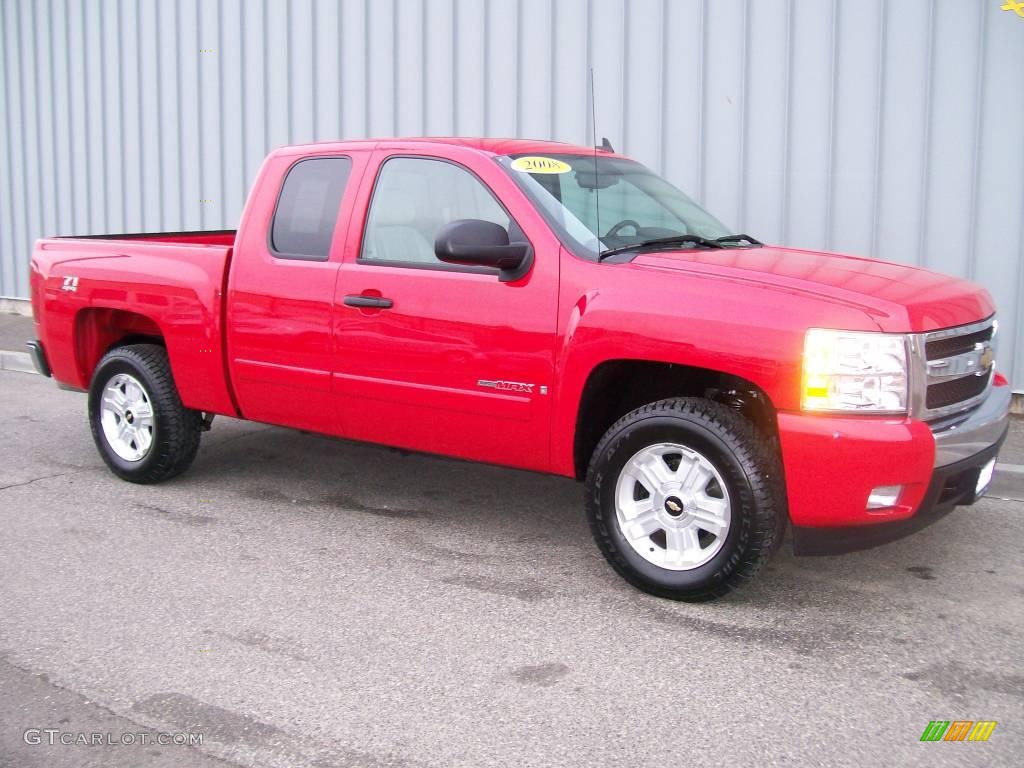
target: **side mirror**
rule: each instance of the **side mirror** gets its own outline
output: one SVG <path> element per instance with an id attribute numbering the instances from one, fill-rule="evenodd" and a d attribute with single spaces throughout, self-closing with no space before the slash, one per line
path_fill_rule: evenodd
<path id="1" fill-rule="evenodd" d="M 495 223 L 476 219 L 461 219 L 446 224 L 438 231 L 435 241 L 435 253 L 438 259 L 446 263 L 490 267 L 500 270 L 499 280 L 510 281 L 520 278 L 529 266 L 533 248 L 527 243 L 510 244 L 507 229 Z"/>

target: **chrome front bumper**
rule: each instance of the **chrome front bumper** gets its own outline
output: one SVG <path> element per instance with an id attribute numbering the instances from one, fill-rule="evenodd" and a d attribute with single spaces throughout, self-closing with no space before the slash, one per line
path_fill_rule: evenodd
<path id="1" fill-rule="evenodd" d="M 1010 386 L 992 386 L 987 396 L 964 420 L 934 432 L 936 448 L 934 466 L 939 468 L 967 459 L 999 442 L 1008 427 L 1010 406 L 1012 395 Z"/>

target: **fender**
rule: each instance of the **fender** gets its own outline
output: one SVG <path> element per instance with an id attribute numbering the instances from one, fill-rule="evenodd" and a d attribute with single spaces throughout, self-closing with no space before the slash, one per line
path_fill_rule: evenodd
<path id="1" fill-rule="evenodd" d="M 573 449 L 581 398 L 588 379 L 599 366 L 609 361 L 628 360 L 684 365 L 727 374 L 749 381 L 764 391 L 778 411 L 798 410 L 804 331 L 828 318 L 828 326 L 853 330 L 878 330 L 877 324 L 863 310 L 809 294 L 750 285 L 712 275 L 660 272 L 657 283 L 651 281 L 650 270 L 634 264 L 603 264 L 583 261 L 563 249 L 555 378 L 558 383 L 552 427 L 552 472 L 575 476 Z M 616 270 L 616 280 L 597 274 L 595 270 Z"/>
<path id="2" fill-rule="evenodd" d="M 45 241 L 44 252 L 37 248 L 36 273 L 46 324 L 40 324 L 40 337 L 48 350 L 55 379 L 75 388 L 87 389 L 98 360 L 113 344 L 130 337 L 158 337 L 166 347 L 178 389 L 185 406 L 198 410 L 235 416 L 223 364 L 220 316 L 222 297 L 221 278 L 231 247 L 170 247 L 154 244 L 118 244 L 113 241 L 77 240 L 65 246 L 60 239 Z M 62 259 L 66 248 L 73 248 L 78 258 Z"/>

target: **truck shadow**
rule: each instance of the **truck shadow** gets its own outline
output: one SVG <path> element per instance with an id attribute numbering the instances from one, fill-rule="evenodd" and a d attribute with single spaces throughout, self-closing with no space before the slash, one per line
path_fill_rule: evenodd
<path id="1" fill-rule="evenodd" d="M 572 568 L 571 588 L 583 594 L 604 588 L 635 599 L 638 594 L 611 572 L 594 545 L 583 512 L 583 486 L 568 479 L 402 451 L 225 419 L 206 439 L 197 461 L 182 481 L 269 504 L 287 514 L 314 516 L 325 523 L 350 524 L 354 516 L 367 518 L 366 525 L 404 526 L 405 530 L 382 529 L 382 535 L 397 537 L 409 557 L 440 570 L 438 579 L 521 598 L 566 589 L 565 566 Z M 999 545 L 994 527 L 982 536 L 963 509 L 909 538 L 872 550 L 831 557 L 796 558 L 788 538 L 758 580 L 715 606 L 773 607 L 826 613 L 854 611 L 877 619 L 920 603 L 921 590 L 942 591 L 966 570 L 983 579 L 995 575 L 983 550 Z M 669 602 L 641 596 L 668 611 L 678 610 Z M 499 564 L 509 581 L 497 581 L 493 571 Z M 985 503 L 968 513 L 976 516 Z"/>

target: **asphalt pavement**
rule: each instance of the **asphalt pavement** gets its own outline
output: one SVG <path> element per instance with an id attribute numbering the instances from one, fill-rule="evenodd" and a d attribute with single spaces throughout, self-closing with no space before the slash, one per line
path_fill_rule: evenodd
<path id="1" fill-rule="evenodd" d="M 638 593 L 613 574 L 593 546 L 581 509 L 582 488 L 567 480 L 360 445 L 219 417 L 188 474 L 158 487 L 122 483 L 106 470 L 91 443 L 82 395 L 62 391 L 40 376 L 0 370 L 0 766 L 368 766 L 1019 765 L 1024 749 L 1024 661 L 1020 639 L 1024 616 L 1024 500 L 1012 476 L 1003 476 L 1003 495 L 960 510 L 914 537 L 871 551 L 838 557 L 797 559 L 785 548 L 756 582 L 730 598 L 704 606 L 673 603 Z M 986 743 L 919 742 L 930 720 L 993 720 L 999 723 Z M 159 734 L 202 734 L 199 746 L 153 744 Z M 60 738 L 94 733 L 115 744 L 63 745 Z"/>
<path id="2" fill-rule="evenodd" d="M 32 318 L 13 314 L 0 312 L 0 350 L 26 352 L 25 342 L 31 340 L 34 336 L 34 324 Z"/>

